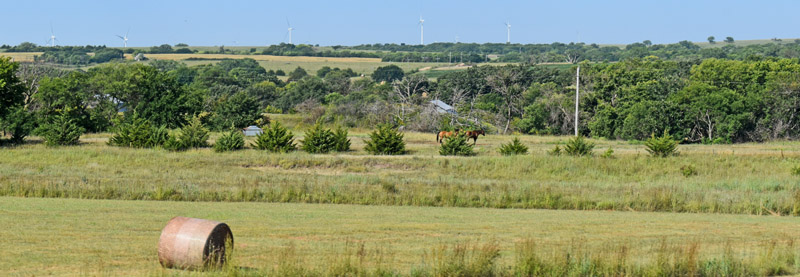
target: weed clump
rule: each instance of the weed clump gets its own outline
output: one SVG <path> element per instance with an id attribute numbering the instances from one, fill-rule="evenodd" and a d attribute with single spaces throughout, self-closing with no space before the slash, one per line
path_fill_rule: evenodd
<path id="1" fill-rule="evenodd" d="M 682 166 L 680 169 L 681 172 L 684 177 L 688 177 L 693 176 L 698 174 L 698 172 L 696 168 L 692 165 L 684 165 L 686 166 Z"/>
<path id="2" fill-rule="evenodd" d="M 554 148 L 550 150 L 547 151 L 548 155 L 555 156 L 560 156 L 562 152 L 562 150 L 559 144 L 556 144 Z"/>
<path id="3" fill-rule="evenodd" d="M 595 146 L 595 144 L 588 141 L 582 136 L 576 136 L 567 142 L 564 148 L 564 152 L 569 155 L 574 156 L 591 156 L 593 153 L 593 149 Z"/>
<path id="4" fill-rule="evenodd" d="M 216 142 L 213 147 L 215 152 L 222 152 L 238 150 L 243 149 L 244 145 L 244 137 L 241 131 L 234 129 L 222 135 Z"/>
<path id="5" fill-rule="evenodd" d="M 515 137 L 510 143 L 501 145 L 501 146 L 498 151 L 503 155 L 509 156 L 510 155 L 522 155 L 527 154 L 528 150 L 528 147 L 522 144 L 519 139 Z"/>
<path id="6" fill-rule="evenodd" d="M 614 155 L 614 151 L 613 149 L 609 147 L 601 156 L 602 158 L 611 159 L 609 158 L 614 158 L 613 153 Z"/>
<path id="7" fill-rule="evenodd" d="M 466 137 L 463 133 L 459 133 L 459 134 L 445 138 L 439 149 L 440 155 L 446 156 L 450 155 L 455 156 L 470 156 L 475 155 L 472 144 L 467 144 Z"/>
<path id="8" fill-rule="evenodd" d="M 678 154 L 677 147 L 678 141 L 674 140 L 672 136 L 668 134 L 666 130 L 665 130 L 663 135 L 659 137 L 655 137 L 652 133 L 650 138 L 645 142 L 646 151 L 654 157 L 662 157 L 674 156 Z"/>
<path id="9" fill-rule="evenodd" d="M 404 135 L 395 128 L 388 124 L 380 124 L 377 129 L 369 134 L 370 139 L 365 142 L 366 143 L 365 150 L 374 155 L 401 155 L 406 153 L 404 138 Z"/>
<path id="10" fill-rule="evenodd" d="M 252 146 L 257 149 L 262 150 L 266 150 L 272 152 L 287 152 L 295 150 L 294 137 L 292 133 L 278 122 L 275 122 L 270 124 L 269 128 L 264 128 L 263 132 L 256 137 L 256 141 Z"/>

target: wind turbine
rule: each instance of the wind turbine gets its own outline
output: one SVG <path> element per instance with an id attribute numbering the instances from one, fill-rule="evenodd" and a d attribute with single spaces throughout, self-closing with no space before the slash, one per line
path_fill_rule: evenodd
<path id="1" fill-rule="evenodd" d="M 423 45 L 424 45 L 424 20 L 421 15 L 418 23 L 420 27 L 421 37 L 420 44 Z"/>
<path id="2" fill-rule="evenodd" d="M 129 28 L 124 37 L 119 35 L 116 36 L 123 40 L 124 46 L 125 49 L 127 47 L 128 35 L 130 28 Z"/>
<path id="3" fill-rule="evenodd" d="M 288 38 L 288 43 L 291 44 L 292 44 L 292 32 L 294 29 L 291 25 L 287 17 L 287 21 L 288 31 L 287 30 Z"/>
<path id="4" fill-rule="evenodd" d="M 509 22 L 507 20 L 505 24 L 507 28 L 507 44 L 510 44 L 510 30 L 511 26 Z"/>
<path id="5" fill-rule="evenodd" d="M 50 24 L 51 30 L 51 35 L 49 40 L 48 41 L 51 45 L 51 47 L 53 47 L 55 46 L 56 36 L 54 34 L 52 23 Z"/>

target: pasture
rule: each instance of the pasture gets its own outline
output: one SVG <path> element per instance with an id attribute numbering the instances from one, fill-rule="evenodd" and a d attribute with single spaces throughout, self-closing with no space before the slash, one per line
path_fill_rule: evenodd
<path id="1" fill-rule="evenodd" d="M 490 135 L 478 138 L 475 157 L 440 157 L 434 133 L 406 133 L 406 143 L 410 153 L 402 156 L 373 156 L 362 150 L 369 133 L 364 130 L 351 130 L 352 151 L 338 154 L 313 155 L 302 152 L 275 154 L 250 149 L 229 153 L 214 153 L 210 148 L 171 153 L 160 149 L 135 149 L 106 146 L 109 134 L 84 135 L 81 146 L 49 148 L 32 138 L 28 144 L 0 150 L 0 195 L 11 196 L 146 200 L 287 202 L 380 205 L 558 209 L 563 210 L 602 210 L 796 215 L 800 214 L 800 178 L 791 172 L 800 162 L 800 142 L 782 142 L 723 145 L 680 145 L 680 156 L 667 158 L 651 158 L 641 144 L 618 141 L 594 140 L 597 146 L 592 157 L 551 156 L 546 153 L 569 137 L 520 136 L 523 143 L 530 147 L 530 155 L 503 157 L 497 151 L 500 144 L 509 142 L 514 136 Z M 302 140 L 303 123 L 284 121 L 295 130 L 296 143 Z M 609 159 L 600 155 L 609 149 L 615 153 Z"/>
<path id="2" fill-rule="evenodd" d="M 181 271 L 161 269 L 156 258 L 156 247 L 160 231 L 168 220 L 176 215 L 225 220 L 234 232 L 236 245 L 231 268 L 220 274 L 259 275 L 319 274 L 326 275 L 385 272 L 401 274 L 420 273 L 424 275 L 447 274 L 449 265 L 458 265 L 459 261 L 451 256 L 455 248 L 467 249 L 466 264 L 490 269 L 498 273 L 520 271 L 520 256 L 535 254 L 539 257 L 559 261 L 571 254 L 579 264 L 609 262 L 635 273 L 654 275 L 660 270 L 692 264 L 692 258 L 700 265 L 697 272 L 725 262 L 741 262 L 745 272 L 760 274 L 797 272 L 796 258 L 798 253 L 793 241 L 800 233 L 794 218 L 739 215 L 650 213 L 635 212 L 519 210 L 304 204 L 177 202 L 23 198 L 0 197 L 0 240 L 6 247 L 0 248 L 0 275 L 173 275 Z M 487 252 L 498 253 L 496 258 L 479 257 Z M 731 263 L 726 272 L 736 272 L 737 263 Z M 488 259 L 491 264 L 475 264 Z"/>

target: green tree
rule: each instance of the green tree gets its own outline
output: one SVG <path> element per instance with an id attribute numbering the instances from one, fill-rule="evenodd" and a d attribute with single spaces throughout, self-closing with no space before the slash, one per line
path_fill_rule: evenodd
<path id="1" fill-rule="evenodd" d="M 257 136 L 255 142 L 252 146 L 257 149 L 262 150 L 266 150 L 272 152 L 287 152 L 295 150 L 296 148 L 294 141 L 294 134 L 278 122 L 270 123 L 269 128 L 264 128 L 263 133 Z"/>
<path id="2" fill-rule="evenodd" d="M 260 117 L 260 109 L 257 100 L 244 92 L 239 92 L 229 97 L 223 97 L 214 109 L 214 112 L 211 119 L 212 127 L 217 130 L 221 130 L 233 127 L 236 128 L 243 128 L 252 124 Z"/>
<path id="3" fill-rule="evenodd" d="M 65 112 L 60 114 L 50 117 L 45 124 L 41 125 L 37 130 L 37 133 L 44 138 L 45 144 L 49 146 L 70 145 L 74 145 L 78 144 L 80 136 L 84 133 L 84 129 L 76 123 L 74 119 L 70 117 L 68 113 Z"/>
<path id="4" fill-rule="evenodd" d="M 440 155 L 447 156 L 472 156 L 476 154 L 473 150 L 473 145 L 467 142 L 466 137 L 463 133 L 459 133 L 459 134 L 445 138 L 439 148 Z"/>
<path id="5" fill-rule="evenodd" d="M 0 57 L 0 119 L 4 118 L 11 108 L 22 103 L 24 99 L 23 96 L 24 88 L 16 74 L 20 64 L 11 61 L 9 57 Z"/>
<path id="6" fill-rule="evenodd" d="M 725 42 L 728 43 L 734 43 L 734 38 L 729 36 L 727 38 L 726 36 Z"/>
<path id="7" fill-rule="evenodd" d="M 385 82 L 390 83 L 396 80 L 400 80 L 406 75 L 401 68 L 393 64 L 388 66 L 379 67 L 374 71 L 372 75 L 372 79 L 377 82 Z"/>
<path id="8" fill-rule="evenodd" d="M 199 117 L 195 116 L 185 125 L 181 129 L 180 135 L 178 137 L 179 140 L 184 147 L 189 148 L 200 148 L 208 146 L 209 131 L 205 127 Z"/>
<path id="9" fill-rule="evenodd" d="M 300 80 L 309 75 L 308 74 L 303 68 L 302 68 L 298 66 L 298 67 L 289 74 L 288 82 L 296 81 Z"/>
<path id="10" fill-rule="evenodd" d="M 707 39 L 710 44 L 715 44 L 715 37 L 713 36 L 709 36 Z"/>
<path id="11" fill-rule="evenodd" d="M 178 127 L 184 124 L 187 117 L 199 113 L 203 105 L 202 95 L 181 85 L 172 75 L 161 72 L 156 68 L 140 64 L 109 64 L 96 67 L 89 70 L 91 86 L 98 91 L 98 95 L 112 97 L 121 101 L 121 105 L 128 109 L 128 113 L 136 112 L 140 117 L 148 119 L 153 124 L 158 126 L 165 125 L 170 128 Z"/>
<path id="12" fill-rule="evenodd" d="M 12 107 L 4 119 L 0 119 L 0 129 L 9 134 L 10 134 L 12 143 L 22 143 L 25 137 L 29 135 L 34 130 L 35 126 L 34 124 L 36 119 L 34 115 L 21 105 L 17 105 Z"/>
<path id="13" fill-rule="evenodd" d="M 370 139 L 364 142 L 366 143 L 365 150 L 374 155 L 401 155 L 406 153 L 405 144 L 403 137 L 405 136 L 395 128 L 388 124 L 380 124 L 377 129 L 369 134 Z"/>
<path id="14" fill-rule="evenodd" d="M 329 129 L 325 128 L 320 124 L 317 124 L 305 132 L 304 138 L 302 141 L 302 149 L 308 153 L 317 154 L 324 154 L 336 150 L 337 146 L 337 142 L 335 134 Z"/>
<path id="15" fill-rule="evenodd" d="M 323 67 L 319 69 L 316 73 L 317 77 L 324 78 L 325 78 L 326 75 L 332 71 L 332 68 L 328 66 L 323 66 Z"/>

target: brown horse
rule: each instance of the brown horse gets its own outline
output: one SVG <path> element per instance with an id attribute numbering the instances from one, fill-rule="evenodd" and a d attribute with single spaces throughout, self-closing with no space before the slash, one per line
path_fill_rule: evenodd
<path id="1" fill-rule="evenodd" d="M 467 139 L 473 139 L 473 145 L 475 145 L 477 140 L 478 136 L 481 135 L 485 136 L 485 131 L 483 130 L 476 130 L 474 131 L 466 131 L 466 135 Z"/>
<path id="2" fill-rule="evenodd" d="M 436 141 L 441 144 L 445 138 L 458 135 L 460 131 L 460 129 L 455 129 L 455 131 L 441 131 L 437 133 Z"/>

